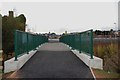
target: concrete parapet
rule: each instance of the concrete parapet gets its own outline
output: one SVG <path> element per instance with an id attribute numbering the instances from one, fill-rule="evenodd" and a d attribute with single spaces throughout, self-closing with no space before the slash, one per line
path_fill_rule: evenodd
<path id="1" fill-rule="evenodd" d="M 76 50 L 72 50 L 73 53 L 80 59 L 88 66 L 92 68 L 101 69 L 103 69 L 103 59 L 93 56 L 93 59 L 90 59 L 90 55 L 89 57 L 88 55 L 83 53 L 78 53 L 80 52 Z"/>
<path id="2" fill-rule="evenodd" d="M 37 50 L 33 51 L 30 51 L 29 54 L 25 54 L 19 57 L 18 56 L 18 61 L 15 61 L 15 57 L 4 62 L 4 73 L 7 73 L 12 71 L 19 70 L 31 57 L 35 54 Z"/>

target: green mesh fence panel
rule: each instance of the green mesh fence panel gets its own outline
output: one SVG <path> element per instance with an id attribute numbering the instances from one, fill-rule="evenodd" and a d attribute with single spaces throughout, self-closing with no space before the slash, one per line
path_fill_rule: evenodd
<path id="1" fill-rule="evenodd" d="M 62 42 L 68 45 L 74 49 L 78 50 L 80 53 L 83 52 L 89 55 L 89 57 L 90 55 L 92 60 L 93 58 L 93 30 L 90 30 L 86 31 L 79 33 L 67 34 L 60 37 L 60 42 Z"/>
<path id="2" fill-rule="evenodd" d="M 30 51 L 35 49 L 40 45 L 46 42 L 48 42 L 48 38 L 45 36 L 37 34 L 32 34 L 25 32 L 17 30 L 15 32 L 14 44 L 15 46 L 15 60 L 17 60 L 17 57 L 21 55 L 29 52 Z"/>

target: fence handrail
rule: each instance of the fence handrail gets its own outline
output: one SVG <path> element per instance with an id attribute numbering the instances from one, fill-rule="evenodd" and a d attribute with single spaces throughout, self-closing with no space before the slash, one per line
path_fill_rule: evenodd
<path id="1" fill-rule="evenodd" d="M 91 59 L 93 59 L 93 29 L 89 30 L 83 32 L 77 33 L 67 34 L 60 37 L 60 42 L 62 42 L 70 46 L 74 49 L 80 50 L 79 51 L 80 53 L 83 52 L 90 54 Z"/>
<path id="2" fill-rule="evenodd" d="M 17 57 L 24 53 L 28 53 L 26 54 L 30 53 L 28 52 L 34 49 L 37 49 L 35 48 L 42 44 L 48 41 L 48 38 L 47 37 L 40 34 L 33 34 L 26 32 L 18 30 L 15 30 L 14 44 L 15 48 L 15 62 L 17 59 Z"/>

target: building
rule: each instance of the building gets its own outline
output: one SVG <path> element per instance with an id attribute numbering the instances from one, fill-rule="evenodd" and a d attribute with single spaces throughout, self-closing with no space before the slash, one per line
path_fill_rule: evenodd
<path id="1" fill-rule="evenodd" d="M 14 12 L 13 11 L 9 11 L 9 17 L 14 17 Z"/>

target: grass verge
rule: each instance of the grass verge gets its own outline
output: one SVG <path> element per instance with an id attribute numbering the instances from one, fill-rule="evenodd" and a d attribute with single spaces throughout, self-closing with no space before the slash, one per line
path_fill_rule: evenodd
<path id="1" fill-rule="evenodd" d="M 103 71 L 105 70 L 94 69 L 92 68 L 94 74 L 96 78 L 96 80 L 99 80 L 101 78 L 105 79 L 108 78 L 107 80 L 109 80 L 110 79 L 111 80 L 110 78 L 113 78 L 112 80 L 116 79 L 115 80 L 119 79 L 117 80 L 120 80 L 120 74 L 111 72 Z"/>

